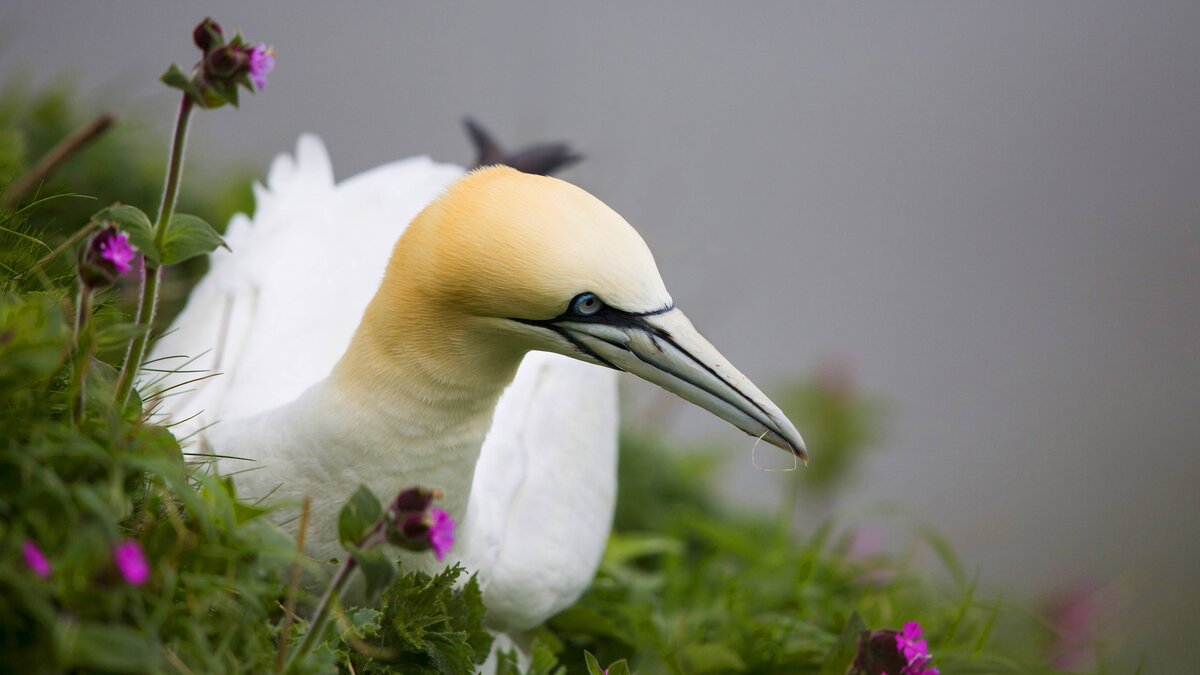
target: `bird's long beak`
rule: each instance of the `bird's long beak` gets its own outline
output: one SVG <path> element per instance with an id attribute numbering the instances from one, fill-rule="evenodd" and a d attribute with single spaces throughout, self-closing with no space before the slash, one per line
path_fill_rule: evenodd
<path id="1" fill-rule="evenodd" d="M 555 322 L 555 329 L 585 355 L 599 362 L 637 375 L 711 412 L 747 433 L 792 453 L 807 463 L 807 451 L 801 435 L 776 405 L 742 374 L 703 337 L 679 309 L 671 309 L 643 314 L 620 313 L 619 320 L 599 321 L 580 321 L 564 320 Z"/>

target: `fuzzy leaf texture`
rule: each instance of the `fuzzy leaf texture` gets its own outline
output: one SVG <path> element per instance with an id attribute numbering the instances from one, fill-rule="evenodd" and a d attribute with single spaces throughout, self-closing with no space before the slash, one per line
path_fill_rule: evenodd
<path id="1" fill-rule="evenodd" d="M 174 214 L 168 226 L 162 243 L 161 260 L 162 265 L 173 265 L 201 255 L 210 253 L 218 247 L 228 247 L 220 236 L 208 223 L 198 217 L 186 214 Z"/>

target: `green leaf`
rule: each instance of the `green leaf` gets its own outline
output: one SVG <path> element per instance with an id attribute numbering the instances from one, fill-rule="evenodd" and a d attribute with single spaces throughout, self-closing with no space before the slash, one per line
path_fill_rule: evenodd
<path id="1" fill-rule="evenodd" d="M 380 621 L 381 614 L 379 610 L 372 608 L 358 608 L 349 612 L 348 616 L 358 635 L 363 638 L 375 638 L 379 636 L 381 628 Z"/>
<path id="2" fill-rule="evenodd" d="M 584 654 L 585 662 L 589 675 L 604 675 L 603 671 L 594 655 L 585 650 Z"/>
<path id="3" fill-rule="evenodd" d="M 856 611 L 851 616 L 837 641 L 828 653 L 823 663 L 819 675 L 844 675 L 849 669 L 855 658 L 860 634 L 869 629 Z"/>
<path id="4" fill-rule="evenodd" d="M 350 545 L 348 549 L 354 560 L 363 572 L 366 582 L 366 596 L 369 601 L 374 599 L 379 592 L 391 585 L 399 571 L 394 560 L 378 548 L 368 549 L 360 549 Z"/>
<path id="5" fill-rule="evenodd" d="M 59 624 L 55 635 L 58 666 L 70 669 L 96 670 L 126 672 L 156 672 L 160 666 L 158 656 L 159 650 L 154 641 L 128 626 L 96 623 L 79 623 L 67 621 Z"/>
<path id="6" fill-rule="evenodd" d="M 454 593 L 446 600 L 446 609 L 456 631 L 460 632 L 466 643 L 474 652 L 473 662 L 480 665 L 486 660 L 491 648 L 493 637 L 483 626 L 486 610 L 482 598 L 482 593 L 476 576 L 472 575 L 460 591 Z"/>
<path id="7" fill-rule="evenodd" d="M 607 675 L 631 675 L 631 672 L 627 662 L 624 658 L 611 664 L 606 671 Z M 740 664 L 740 659 L 737 660 Z M 744 664 L 742 666 L 744 669 Z"/>
<path id="8" fill-rule="evenodd" d="M 101 210 L 92 216 L 93 221 L 99 223 L 111 223 L 115 225 L 126 234 L 132 244 L 138 248 L 141 253 L 153 262 L 159 262 L 159 253 L 154 242 L 153 226 L 147 215 L 139 209 L 135 207 L 118 203 Z"/>
<path id="9" fill-rule="evenodd" d="M 356 544 L 363 538 L 369 529 L 382 515 L 382 505 L 380 501 L 369 488 L 361 484 L 341 509 L 338 519 L 338 531 L 340 541 L 345 548 Z"/>
<path id="10" fill-rule="evenodd" d="M 540 637 L 535 637 L 530 650 L 531 660 L 526 675 L 564 675 L 566 671 L 565 666 L 561 666 L 554 650 L 547 642 Z"/>
<path id="11" fill-rule="evenodd" d="M 202 101 L 203 97 L 192 81 L 176 64 L 172 63 L 165 73 L 159 77 L 160 81 L 170 87 L 178 89 L 186 93 L 193 101 L 198 103 Z"/>
<path id="12" fill-rule="evenodd" d="M 124 345 L 137 336 L 149 330 L 149 326 L 140 324 L 123 322 L 109 325 L 97 333 L 96 342 L 98 349 L 104 349 Z"/>
<path id="13" fill-rule="evenodd" d="M 175 214 L 170 221 L 163 240 L 161 255 L 163 265 L 173 265 L 213 251 L 219 246 L 228 248 L 224 241 L 208 223 L 198 217 L 186 214 Z"/>

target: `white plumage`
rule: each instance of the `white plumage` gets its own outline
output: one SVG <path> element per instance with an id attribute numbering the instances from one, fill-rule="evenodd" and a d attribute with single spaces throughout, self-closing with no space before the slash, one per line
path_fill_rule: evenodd
<path id="1" fill-rule="evenodd" d="M 312 406 L 330 407 L 311 387 L 324 379 L 345 351 L 369 301 L 377 291 L 394 244 L 413 217 L 465 171 L 460 167 L 417 157 L 381 166 L 335 185 L 328 153 L 319 139 L 307 134 L 298 141 L 295 157 L 278 156 L 272 164 L 266 186 L 255 186 L 257 209 L 253 219 L 240 214 L 230 222 L 226 238 L 231 250 L 214 253 L 210 269 L 167 335 L 158 342 L 151 357 L 160 369 L 179 367 L 185 355 L 193 360 L 183 369 L 221 374 L 175 389 L 159 410 L 173 420 L 196 417 L 173 428 L 178 437 L 207 438 L 216 453 L 250 460 L 219 460 L 221 472 L 237 472 L 238 488 L 245 497 L 298 498 L 319 495 L 309 539 L 313 555 L 323 559 L 341 554 L 332 523 L 340 503 L 361 480 L 385 500 L 405 486 L 410 467 L 397 465 L 371 443 L 398 443 L 392 428 L 376 428 L 347 409 L 348 430 L 361 437 L 361 458 L 351 449 L 330 455 L 319 440 L 329 429 L 305 429 Z M 556 354 L 531 351 L 498 403 L 480 455 L 452 557 L 479 574 L 491 625 L 513 631 L 532 627 L 572 603 L 589 584 L 607 539 L 615 496 L 616 442 L 616 373 Z M 195 372 L 165 376 L 158 390 L 198 377 Z M 432 555 L 407 556 L 406 564 L 431 566 Z M 420 446 L 419 422 L 396 421 L 414 427 L 412 445 Z"/>

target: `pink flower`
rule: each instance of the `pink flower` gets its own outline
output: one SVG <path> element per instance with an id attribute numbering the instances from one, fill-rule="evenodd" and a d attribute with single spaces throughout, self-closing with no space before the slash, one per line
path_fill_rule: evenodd
<path id="1" fill-rule="evenodd" d="M 899 675 L 937 675 L 937 668 L 927 667 L 931 658 L 929 654 L 926 641 L 921 639 L 922 630 L 917 622 L 908 622 L 895 637 L 896 647 L 904 658 L 906 665 Z"/>
<path id="2" fill-rule="evenodd" d="M 864 631 L 859 640 L 858 651 L 851 671 L 856 675 L 939 675 L 938 669 L 930 665 L 931 656 L 928 652 L 926 641 L 921 638 L 922 630 L 917 622 L 908 622 L 901 631 L 887 629 L 875 631 Z"/>
<path id="3" fill-rule="evenodd" d="M 137 541 L 128 540 L 120 543 L 113 549 L 113 558 L 116 566 L 121 575 L 127 583 L 136 586 L 143 585 L 150 577 L 150 566 L 146 559 L 141 545 Z"/>
<path id="4" fill-rule="evenodd" d="M 43 579 L 49 577 L 51 571 L 51 567 L 49 561 L 33 540 L 26 540 L 22 547 L 23 556 L 27 565 L 35 574 Z"/>
<path id="5" fill-rule="evenodd" d="M 1105 602 L 1100 587 L 1090 582 L 1083 582 L 1072 588 L 1054 595 L 1044 603 L 1042 610 L 1047 620 L 1058 632 L 1053 649 L 1055 655 L 1050 662 L 1053 667 L 1068 671 L 1082 671 L 1095 669 L 1095 643 L 1099 630 Z"/>
<path id="6" fill-rule="evenodd" d="M 249 72 L 251 79 L 259 90 L 265 89 L 267 82 L 267 76 L 273 69 L 275 64 L 274 49 L 262 43 L 258 43 L 249 51 Z"/>
<path id="7" fill-rule="evenodd" d="M 454 532 L 455 528 L 455 522 L 447 512 L 437 508 L 431 508 L 430 513 L 431 522 L 428 536 L 437 560 L 442 561 L 455 542 Z"/>
<path id="8" fill-rule="evenodd" d="M 136 254 L 125 233 L 113 228 L 106 228 L 99 233 L 94 244 L 101 258 L 112 264 L 118 274 L 123 274 L 131 269 L 131 263 Z"/>

